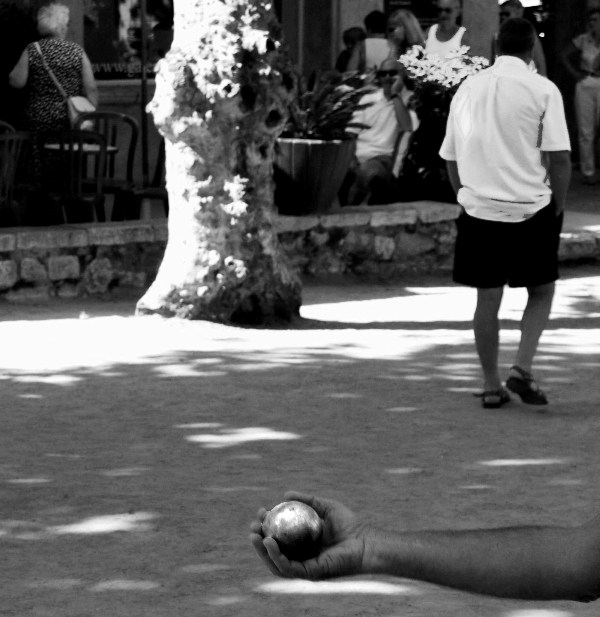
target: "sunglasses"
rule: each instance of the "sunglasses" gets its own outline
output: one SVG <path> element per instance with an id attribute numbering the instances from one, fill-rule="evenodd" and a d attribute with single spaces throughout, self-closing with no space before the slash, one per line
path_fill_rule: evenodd
<path id="1" fill-rule="evenodd" d="M 451 8 L 438 8 L 437 11 L 439 13 L 452 13 L 453 9 Z"/>
<path id="2" fill-rule="evenodd" d="M 380 70 L 376 72 L 376 76 L 380 78 L 387 77 L 394 77 L 398 75 L 398 70 Z"/>
<path id="3" fill-rule="evenodd" d="M 501 17 L 510 17 L 510 13 L 508 12 L 500 12 L 499 15 Z"/>

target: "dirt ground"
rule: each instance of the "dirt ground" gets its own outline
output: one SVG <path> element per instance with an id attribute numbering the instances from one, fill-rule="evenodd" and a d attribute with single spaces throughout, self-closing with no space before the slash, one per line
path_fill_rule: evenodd
<path id="1" fill-rule="evenodd" d="M 470 327 L 473 292 L 435 279 L 402 281 L 392 285 L 306 284 L 302 319 L 290 329 L 242 329 L 206 323 L 132 317 L 134 300 L 58 302 L 41 306 L 0 305 L 0 425 L 0 615 L 30 617 L 300 617 L 573 617 L 598 615 L 598 604 L 536 603 L 485 598 L 408 580 L 364 577 L 317 584 L 276 579 L 259 563 L 248 541 L 248 525 L 259 506 L 277 504 L 288 487 L 337 498 L 379 525 L 405 529 L 491 527 L 512 524 L 569 524 L 584 521 L 600 510 L 600 449 L 598 445 L 600 385 L 600 265 L 569 270 L 561 282 L 549 329 L 542 340 L 537 373 L 552 402 L 545 414 L 515 402 L 498 411 L 482 410 L 472 394 L 481 387 Z M 502 310 L 502 362 L 508 369 L 514 353 L 523 294 L 509 291 Z"/>

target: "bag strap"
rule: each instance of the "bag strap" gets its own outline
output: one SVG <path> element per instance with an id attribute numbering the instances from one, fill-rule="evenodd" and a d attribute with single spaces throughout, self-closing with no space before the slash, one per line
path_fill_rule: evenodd
<path id="1" fill-rule="evenodd" d="M 48 64 L 42 53 L 41 48 L 38 42 L 35 42 L 34 45 L 37 51 L 46 70 L 52 79 L 57 88 L 64 99 L 68 101 L 68 97 L 64 89 L 51 69 Z"/>

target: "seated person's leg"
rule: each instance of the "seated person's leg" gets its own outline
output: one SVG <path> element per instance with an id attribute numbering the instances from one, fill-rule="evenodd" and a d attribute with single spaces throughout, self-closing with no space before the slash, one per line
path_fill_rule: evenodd
<path id="1" fill-rule="evenodd" d="M 356 180 L 349 194 L 349 204 L 356 205 L 368 202 L 369 195 L 371 191 L 373 180 L 382 178 L 385 179 L 391 175 L 391 157 L 387 156 L 379 156 L 367 160 L 360 165 L 356 172 Z"/>

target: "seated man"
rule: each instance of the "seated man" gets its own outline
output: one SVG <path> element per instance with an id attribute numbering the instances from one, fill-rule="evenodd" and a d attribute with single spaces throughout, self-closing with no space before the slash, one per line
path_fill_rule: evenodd
<path id="1" fill-rule="evenodd" d="M 351 167 L 350 175 L 355 179 L 350 187 L 346 203 L 350 205 L 385 203 L 390 200 L 386 199 L 399 167 L 395 163 L 399 140 L 402 135 L 416 130 L 418 123 L 416 115 L 407 105 L 411 92 L 405 87 L 402 64 L 392 59 L 383 60 L 376 74 L 377 90 L 362 97 L 361 104 L 369 105 L 354 115 L 353 122 L 365 125 L 366 128 L 354 129 L 357 135 L 355 159 Z M 403 142 L 401 146 L 406 147 Z"/>

